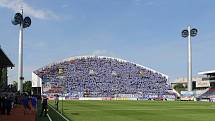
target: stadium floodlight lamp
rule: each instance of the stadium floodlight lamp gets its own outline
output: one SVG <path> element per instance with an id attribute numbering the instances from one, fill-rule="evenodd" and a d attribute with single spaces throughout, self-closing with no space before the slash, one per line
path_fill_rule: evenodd
<path id="1" fill-rule="evenodd" d="M 187 36 L 188 38 L 188 30 L 183 30 L 182 33 L 182 37 L 186 38 Z"/>
<path id="2" fill-rule="evenodd" d="M 188 76 L 187 78 L 188 82 L 187 86 L 188 84 L 188 91 L 192 91 L 192 54 L 191 41 L 191 37 L 193 37 L 197 35 L 198 31 L 196 28 L 192 28 L 192 30 L 190 26 L 188 26 L 188 28 L 184 30 L 182 30 L 182 37 L 187 38 L 188 38 Z"/>
<path id="3" fill-rule="evenodd" d="M 197 35 L 198 30 L 194 28 L 190 30 L 190 35 L 193 37 Z"/>
<path id="4" fill-rule="evenodd" d="M 16 25 L 20 24 L 20 26 L 23 20 L 23 17 L 21 13 L 16 13 L 12 21 L 13 26 L 14 25 Z"/>
<path id="5" fill-rule="evenodd" d="M 31 23 L 31 18 L 27 16 L 28 17 L 23 18 L 23 12 L 21 13 L 16 13 L 13 19 L 12 20 L 12 24 L 14 25 L 18 25 L 18 24 L 24 28 L 30 27 Z"/>
<path id="6" fill-rule="evenodd" d="M 18 92 L 19 90 L 21 94 L 23 91 L 23 79 L 24 81 L 23 72 L 23 29 L 29 27 L 30 27 L 31 23 L 31 21 L 30 17 L 26 16 L 28 17 L 23 18 L 23 10 L 22 8 L 21 13 L 16 13 L 13 18 L 12 20 L 12 24 L 15 25 L 20 25 L 19 40 L 19 56 L 18 71 Z"/>

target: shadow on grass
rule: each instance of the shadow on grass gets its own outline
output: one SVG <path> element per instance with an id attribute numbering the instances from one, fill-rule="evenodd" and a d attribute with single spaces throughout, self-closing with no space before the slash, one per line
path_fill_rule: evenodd
<path id="1" fill-rule="evenodd" d="M 69 113 L 72 115 L 79 115 L 79 113 Z"/>

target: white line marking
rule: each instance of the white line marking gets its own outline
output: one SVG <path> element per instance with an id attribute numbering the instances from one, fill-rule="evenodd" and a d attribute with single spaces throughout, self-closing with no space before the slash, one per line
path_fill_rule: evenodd
<path id="1" fill-rule="evenodd" d="M 52 121 L 51 117 L 50 117 L 48 113 L 47 115 L 49 119 L 49 121 Z"/>
<path id="2" fill-rule="evenodd" d="M 47 104 L 55 111 L 62 117 L 67 121 L 71 121 L 65 117 L 60 113 L 51 106 L 53 105 Z"/>
<path id="3" fill-rule="evenodd" d="M 185 110 L 190 109 L 205 110 L 205 109 L 209 110 L 207 109 L 211 110 L 215 110 L 215 108 L 170 108 L 164 109 L 166 108 L 160 109 L 155 109 L 149 108 L 146 108 L 142 109 L 104 109 L 98 110 L 100 109 L 96 110 L 97 109 L 93 110 L 71 110 L 72 112 L 79 111 L 134 111 L 138 110 L 136 111 L 140 110 L 138 111 L 151 110 L 156 110 L 154 111 L 159 110 Z"/>

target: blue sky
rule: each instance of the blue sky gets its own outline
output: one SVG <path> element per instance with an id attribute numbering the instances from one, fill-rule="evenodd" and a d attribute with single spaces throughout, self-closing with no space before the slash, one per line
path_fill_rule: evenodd
<path id="1" fill-rule="evenodd" d="M 212 53 L 215 51 L 215 15 L 214 0 L 139 0 L 0 0 L 0 42 L 1 46 L 15 65 L 16 67 L 9 71 L 9 80 L 17 80 L 18 54 L 18 45 L 19 27 L 11 24 L 11 20 L 14 14 L 19 10 L 21 5 L 23 7 L 25 16 L 30 16 L 32 20 L 32 24 L 30 28 L 25 29 L 24 34 L 24 76 L 26 80 L 31 80 L 31 72 L 47 64 L 73 56 L 86 55 L 100 55 L 116 57 L 146 66 L 166 74 L 170 77 L 170 80 L 187 75 L 187 40 L 181 37 L 181 31 L 190 25 L 198 29 L 199 31 L 198 35 L 192 39 L 193 55 L 193 76 L 197 75 L 197 72 L 215 69 L 214 62 L 215 58 Z"/>

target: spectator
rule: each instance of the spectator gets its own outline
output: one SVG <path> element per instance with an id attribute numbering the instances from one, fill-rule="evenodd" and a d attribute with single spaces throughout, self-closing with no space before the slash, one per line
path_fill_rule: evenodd
<path id="1" fill-rule="evenodd" d="M 2 97 L 0 92 L 0 112 L 2 109 Z"/>
<path id="2" fill-rule="evenodd" d="M 36 111 L 37 107 L 37 97 L 36 96 L 32 96 L 31 102 L 32 104 L 33 110 Z"/>
<path id="3" fill-rule="evenodd" d="M 24 94 L 22 98 L 22 102 L 24 109 L 24 114 L 27 114 L 28 110 L 31 111 L 31 108 L 29 104 L 29 100 L 27 94 Z"/>
<path id="4" fill-rule="evenodd" d="M 10 113 L 12 106 L 12 98 L 9 94 L 6 98 L 5 96 L 5 107 L 7 111 L 7 115 L 10 115 Z"/>
<path id="5" fill-rule="evenodd" d="M 4 94 L 2 97 L 2 114 L 5 114 L 6 106 L 6 96 Z"/>
<path id="6" fill-rule="evenodd" d="M 42 101 L 42 109 L 40 115 L 41 117 L 43 114 L 44 111 L 45 113 L 44 114 L 45 118 L 47 116 L 48 106 L 48 100 L 47 96 L 43 96 Z"/>
<path id="7" fill-rule="evenodd" d="M 56 109 L 58 110 L 59 99 L 59 95 L 57 94 L 55 97 L 55 101 Z"/>
<path id="8" fill-rule="evenodd" d="M 125 61 L 117 59 L 105 57 L 92 57 L 82 57 L 66 60 L 62 62 L 53 64 L 35 71 L 33 72 L 44 80 L 43 84 L 43 88 L 44 92 L 49 93 L 59 93 L 65 90 L 69 95 L 71 97 L 81 97 L 85 96 L 90 97 L 110 97 L 123 96 L 143 98 L 153 98 L 151 99 L 157 98 L 164 94 L 168 90 L 167 80 L 166 76 L 151 69 L 146 68 L 146 67 Z"/>

